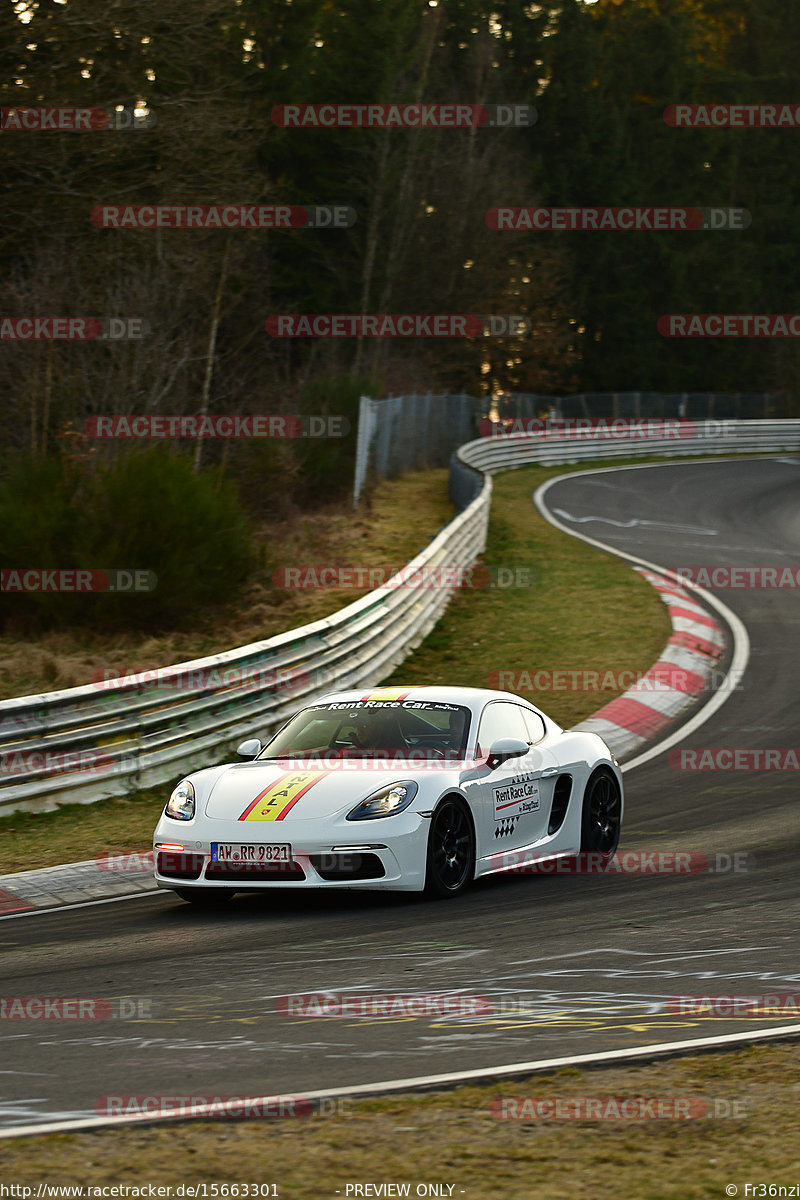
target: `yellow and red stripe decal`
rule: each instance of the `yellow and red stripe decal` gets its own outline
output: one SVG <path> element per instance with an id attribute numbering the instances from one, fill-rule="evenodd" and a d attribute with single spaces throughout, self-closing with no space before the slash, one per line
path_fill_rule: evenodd
<path id="1" fill-rule="evenodd" d="M 270 821 L 283 820 L 296 803 L 317 783 L 331 773 L 329 770 L 286 772 L 256 796 L 240 816 L 238 821 Z"/>
<path id="2" fill-rule="evenodd" d="M 407 688 L 403 689 L 397 688 L 385 688 L 367 694 L 361 697 L 361 702 L 372 701 L 400 701 L 406 699 L 412 689 Z"/>

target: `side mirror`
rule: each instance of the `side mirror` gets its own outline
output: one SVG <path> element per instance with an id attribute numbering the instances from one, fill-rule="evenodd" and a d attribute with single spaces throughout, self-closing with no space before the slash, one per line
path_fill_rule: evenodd
<path id="1" fill-rule="evenodd" d="M 262 743 L 257 739 L 250 739 L 242 742 L 237 748 L 236 752 L 239 757 L 245 760 L 254 760 L 262 749 Z"/>
<path id="2" fill-rule="evenodd" d="M 523 756 L 528 753 L 529 747 L 528 743 L 516 738 L 504 738 L 496 740 L 491 746 L 487 759 L 487 765 L 492 769 L 509 759 Z"/>

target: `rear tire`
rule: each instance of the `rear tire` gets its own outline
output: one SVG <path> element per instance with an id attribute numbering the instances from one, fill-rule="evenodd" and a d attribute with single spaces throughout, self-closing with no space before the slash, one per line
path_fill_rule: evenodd
<path id="1" fill-rule="evenodd" d="M 601 854 L 605 862 L 610 862 L 616 852 L 621 831 L 621 793 L 618 782 L 612 771 L 602 766 L 592 774 L 586 786 L 583 799 L 581 837 L 581 853 Z"/>
<path id="2" fill-rule="evenodd" d="M 442 800 L 431 819 L 427 850 L 425 893 L 429 898 L 440 899 L 450 898 L 459 894 L 473 879 L 475 867 L 475 838 L 471 820 L 465 805 L 458 799 L 452 797 Z"/>
<path id="3" fill-rule="evenodd" d="M 195 889 L 183 888 L 173 889 L 178 896 L 185 901 L 199 907 L 210 908 L 220 906 L 231 899 L 234 894 L 234 889 L 222 889 L 200 888 Z"/>

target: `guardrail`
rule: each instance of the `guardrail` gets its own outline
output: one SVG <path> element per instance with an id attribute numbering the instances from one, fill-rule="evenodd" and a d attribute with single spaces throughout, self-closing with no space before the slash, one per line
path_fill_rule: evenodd
<path id="1" fill-rule="evenodd" d="M 749 453 L 776 453 L 800 450 L 800 419 L 779 420 L 711 420 L 698 422 L 669 420 L 647 421 L 592 422 L 588 420 L 572 424 L 572 433 L 558 433 L 538 422 L 531 422 L 532 433 L 520 432 L 483 437 L 460 447 L 457 454 L 461 462 L 488 474 L 534 463 L 557 465 L 591 460 L 640 457 L 678 457 Z"/>
<path id="2" fill-rule="evenodd" d="M 223 760 L 245 736 L 263 736 L 276 729 L 299 706 L 337 688 L 373 687 L 409 654 L 433 628 L 455 587 L 438 585 L 442 575 L 433 576 L 436 586 L 413 586 L 423 570 L 470 565 L 485 547 L 492 486 L 489 476 L 481 478 L 479 494 L 402 571 L 407 583 L 398 587 L 399 576 L 327 618 L 229 652 L 122 679 L 0 702 L 0 813 L 22 810 L 45 811 L 65 802 L 89 802 L 178 779 L 183 772 Z"/>
<path id="3" fill-rule="evenodd" d="M 476 396 L 465 394 L 407 394 L 375 400 L 363 395 L 360 402 L 353 497 L 355 507 L 371 472 L 380 478 L 392 478 L 409 471 L 446 465 L 452 453 L 477 435 L 482 421 L 492 416 L 527 420 L 547 414 L 551 419 L 658 420 L 774 420 L 786 413 L 797 398 L 788 393 L 671 393 L 637 392 L 582 393 L 560 397 L 543 394 L 514 392 Z"/>
<path id="4" fill-rule="evenodd" d="M 185 771 L 221 760 L 244 736 L 264 735 L 277 728 L 296 707 L 336 688 L 371 687 L 401 662 L 426 637 L 448 603 L 453 587 L 401 587 L 397 578 L 329 617 L 252 645 L 122 680 L 0 702 L 0 814 L 22 809 L 47 810 L 62 802 L 87 802 L 176 779 Z M 703 422 L 693 428 L 691 437 L 659 436 L 598 437 L 587 429 L 577 436 L 521 435 L 483 438 L 460 447 L 452 471 L 453 494 L 467 506 L 403 571 L 470 564 L 485 549 L 491 493 L 491 473 L 532 463 L 557 464 L 622 457 L 681 456 L 735 453 L 770 453 L 800 450 L 800 420 Z"/>

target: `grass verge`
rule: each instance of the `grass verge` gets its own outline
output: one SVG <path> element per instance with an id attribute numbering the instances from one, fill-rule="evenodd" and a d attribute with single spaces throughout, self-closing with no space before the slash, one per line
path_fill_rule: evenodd
<path id="1" fill-rule="evenodd" d="M 282 1200 L 404 1193 L 352 1191 L 353 1185 L 408 1184 L 410 1197 L 424 1184 L 445 1185 L 438 1195 L 484 1200 L 567 1200 L 609 1197 L 643 1200 L 676 1196 L 684 1200 L 717 1200 L 733 1184 L 744 1197 L 746 1182 L 794 1186 L 800 1172 L 800 1133 L 796 1120 L 798 1043 L 786 1043 L 622 1067 L 566 1070 L 495 1085 L 460 1087 L 448 1092 L 348 1102 L 340 1114 L 293 1120 L 233 1121 L 170 1124 L 148 1129 L 123 1127 L 94 1132 L 3 1141 L 4 1179 L 23 1185 L 53 1182 L 70 1185 L 227 1183 L 274 1184 Z M 698 1114 L 704 1101 L 706 1114 L 682 1119 L 607 1120 L 498 1120 L 490 1107 L 502 1099 L 643 1098 L 694 1102 L 689 1112 Z"/>
<path id="2" fill-rule="evenodd" d="M 569 690 L 562 675 L 553 674 L 554 687 L 548 691 L 532 690 L 536 672 L 598 672 L 600 683 L 612 684 L 614 671 L 645 672 L 658 658 L 672 631 L 668 613 L 652 586 L 623 561 L 560 532 L 541 517 L 531 501 L 534 491 L 543 483 L 574 468 L 530 466 L 496 476 L 485 563 L 490 568 L 529 568 L 531 585 L 457 591 L 440 622 L 423 643 L 385 682 L 503 687 L 533 701 L 566 728 L 579 722 L 626 689 L 607 685 L 598 691 Z"/>
<path id="3" fill-rule="evenodd" d="M 108 798 L 93 804 L 68 804 L 51 813 L 14 813 L 0 818 L 0 875 L 102 857 L 107 854 L 146 852 L 152 851 L 152 834 L 171 788 L 168 783 L 162 788 L 137 791 L 125 796 Z"/>

